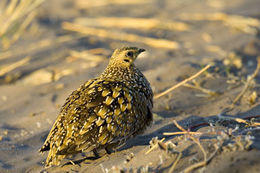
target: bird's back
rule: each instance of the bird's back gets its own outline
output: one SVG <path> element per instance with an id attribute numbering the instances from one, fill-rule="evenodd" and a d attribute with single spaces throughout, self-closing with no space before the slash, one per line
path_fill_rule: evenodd
<path id="1" fill-rule="evenodd" d="M 83 151 L 91 151 L 96 148 L 101 148 L 118 143 L 122 143 L 127 139 L 143 131 L 145 127 L 149 124 L 152 119 L 151 111 L 148 105 L 153 101 L 141 90 L 145 89 L 143 85 L 137 86 L 139 85 L 128 86 L 122 82 L 109 79 L 95 79 L 87 82 L 69 96 L 64 104 L 58 117 L 46 141 L 41 150 L 42 151 L 50 149 L 49 155 L 46 162 L 47 166 L 52 164 L 57 165 L 62 158 L 67 155 Z"/>

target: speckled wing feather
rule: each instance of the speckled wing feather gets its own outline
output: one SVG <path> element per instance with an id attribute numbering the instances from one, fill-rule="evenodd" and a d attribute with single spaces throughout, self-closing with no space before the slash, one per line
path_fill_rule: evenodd
<path id="1" fill-rule="evenodd" d="M 114 143 L 120 143 L 133 136 L 141 132 L 152 120 L 152 116 L 150 111 L 152 106 L 152 96 L 146 95 L 146 93 L 142 91 L 142 86 L 139 86 L 139 88 L 128 86 L 125 83 L 112 80 L 93 79 L 82 85 L 79 89 L 75 91 L 67 98 L 66 102 L 62 108 L 60 113 L 49 134 L 45 143 L 40 151 L 51 150 L 46 161 L 46 166 L 57 165 L 66 155 L 84 151 L 91 151 L 96 148 L 100 148 L 108 146 Z"/>
<path id="2" fill-rule="evenodd" d="M 76 90 L 70 94 L 65 103 L 62 107 L 60 113 L 57 118 L 44 143 L 40 150 L 40 152 L 42 152 L 50 150 L 50 151 L 46 160 L 46 167 L 53 165 L 58 165 L 60 160 L 61 160 L 66 156 L 64 155 L 54 156 L 59 152 L 58 148 L 64 143 L 65 139 L 66 141 L 65 137 L 69 135 L 67 132 L 67 128 L 71 118 L 73 118 L 74 114 L 67 114 L 69 113 L 77 110 L 73 110 L 75 106 L 75 104 L 79 104 L 76 102 L 79 100 L 81 93 L 80 89 L 87 89 L 89 85 L 91 85 L 97 79 L 93 79 L 88 81 L 77 90 Z"/>

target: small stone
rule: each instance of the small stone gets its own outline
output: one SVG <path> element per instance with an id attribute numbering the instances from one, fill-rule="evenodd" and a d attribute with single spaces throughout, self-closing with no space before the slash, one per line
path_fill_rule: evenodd
<path id="1" fill-rule="evenodd" d="M 41 128 L 41 123 L 40 122 L 36 122 L 37 127 L 40 128 Z"/>

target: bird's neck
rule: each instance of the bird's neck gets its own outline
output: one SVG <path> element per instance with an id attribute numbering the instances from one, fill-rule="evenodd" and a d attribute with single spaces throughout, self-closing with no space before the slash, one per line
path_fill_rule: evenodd
<path id="1" fill-rule="evenodd" d="M 139 74 L 139 70 L 133 65 L 129 67 L 120 67 L 108 66 L 101 75 L 100 78 L 108 79 L 112 79 L 118 81 L 126 81 L 135 80 L 136 76 L 135 75 Z"/>

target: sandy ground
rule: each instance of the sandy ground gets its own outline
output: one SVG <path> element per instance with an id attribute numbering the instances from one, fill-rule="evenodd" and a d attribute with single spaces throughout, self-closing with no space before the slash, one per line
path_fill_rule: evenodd
<path id="1" fill-rule="evenodd" d="M 163 133 L 179 131 L 171 121 L 175 120 L 186 129 L 199 124 L 209 122 L 213 123 L 215 131 L 225 131 L 229 128 L 238 130 L 230 137 L 207 165 L 194 171 L 201 172 L 260 172 L 260 132 L 258 127 L 247 127 L 243 124 L 225 120 L 218 122 L 218 115 L 231 105 L 232 101 L 244 87 L 243 81 L 256 70 L 256 57 L 260 55 L 260 40 L 259 33 L 254 33 L 230 25 L 224 20 L 194 20 L 194 16 L 185 19 L 182 14 L 215 14 L 220 12 L 230 15 L 236 15 L 260 19 L 260 0 L 203 0 L 199 1 L 191 0 L 148 0 L 133 4 L 110 4 L 87 8 L 77 5 L 73 1 L 63 0 L 47 0 L 40 9 L 37 21 L 38 30 L 25 34 L 23 38 L 14 44 L 9 51 L 10 55 L 4 51 L 0 53 L 0 65 L 9 64 L 30 56 L 30 62 L 9 72 L 0 78 L 0 172 L 115 172 L 120 170 L 146 172 L 169 172 L 178 152 L 183 154 L 174 171 L 179 172 L 193 164 L 203 160 L 203 155 L 198 146 L 191 140 L 183 136 L 164 136 Z M 197 72 L 205 65 L 214 62 L 214 67 L 204 74 L 196 79 L 200 86 L 218 93 L 212 96 L 200 90 L 184 87 L 179 88 L 167 95 L 155 100 L 153 109 L 155 116 L 153 124 L 143 134 L 131 139 L 115 153 L 93 160 L 92 155 L 87 153 L 76 155 L 69 159 L 76 160 L 76 165 L 66 164 L 69 160 L 64 160 L 62 166 L 44 169 L 43 163 L 47 154 L 40 155 L 38 151 L 45 139 L 66 97 L 82 83 L 89 79 L 99 75 L 103 70 L 108 62 L 108 58 L 88 60 L 76 56 L 71 56 L 71 51 L 81 51 L 102 48 L 101 57 L 109 57 L 114 49 L 123 45 L 144 47 L 148 51 L 138 59 L 136 63 L 151 83 L 154 93 L 159 93 Z M 153 18 L 162 21 L 175 21 L 182 22 L 190 27 L 185 31 L 171 30 L 156 28 L 143 30 L 139 29 L 115 29 L 121 31 L 147 37 L 158 38 L 176 41 L 179 45 L 179 49 L 173 49 L 153 47 L 138 41 L 134 42 L 128 42 L 92 36 L 79 36 L 72 32 L 63 30 L 61 26 L 61 22 L 71 22 L 80 17 L 90 18 L 97 17 L 128 17 Z M 256 76 L 255 85 L 249 88 L 245 95 L 232 111 L 225 114 L 229 117 L 256 117 L 260 114 L 259 97 L 250 103 L 249 99 L 254 91 L 259 94 L 259 85 L 260 77 Z M 145 155 L 150 148 L 149 143 L 154 136 L 160 139 L 166 137 L 165 141 L 176 145 L 174 149 L 175 153 L 170 153 L 158 148 Z M 215 151 L 214 145 L 221 141 L 219 135 L 201 137 L 200 141 L 206 151 L 207 157 Z M 237 147 L 236 137 L 240 137 L 243 144 L 251 140 L 250 147 Z M 207 132 L 211 131 L 213 127 L 201 126 L 193 131 Z M 59 42 L 57 38 L 68 36 L 67 41 Z M 42 46 L 45 39 L 47 46 Z M 255 27 L 251 27 L 253 31 L 257 31 Z M 236 60 L 242 64 L 237 66 Z M 107 31 L 113 30 L 107 27 Z M 235 58 L 232 59 L 232 52 Z"/>

